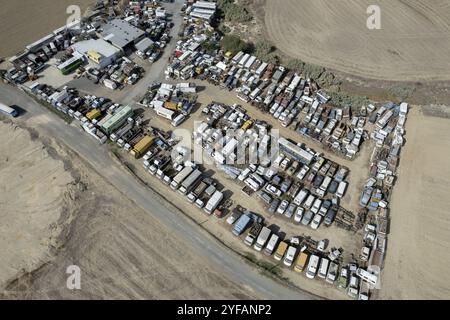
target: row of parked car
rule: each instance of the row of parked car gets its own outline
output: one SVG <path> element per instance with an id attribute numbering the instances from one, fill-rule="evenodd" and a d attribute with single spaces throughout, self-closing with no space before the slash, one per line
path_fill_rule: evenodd
<path id="1" fill-rule="evenodd" d="M 273 165 L 286 172 L 286 174 L 281 173 L 268 177 L 266 172 L 262 166 L 251 165 L 241 173 L 237 180 L 243 181 L 246 186 L 251 188 L 255 191 L 259 190 L 258 193 L 261 199 L 267 203 L 269 213 L 283 216 L 289 219 L 293 218 L 295 223 L 301 223 L 306 226 L 310 225 L 312 229 L 317 229 L 322 222 L 327 226 L 331 225 L 339 209 L 338 200 L 343 197 L 347 188 L 347 183 L 345 180 L 348 171 L 345 167 L 340 168 L 336 163 L 320 158 L 313 164 L 311 169 L 306 165 L 301 167 L 300 171 L 296 174 L 300 166 L 298 162 L 294 161 L 285 155 L 281 155 L 275 160 Z M 324 199 L 327 194 L 331 195 L 332 199 Z"/>
<path id="2" fill-rule="evenodd" d="M 231 232 L 236 236 L 240 236 L 251 224 L 251 227 L 247 235 L 244 239 L 244 243 L 258 252 L 262 253 L 266 256 L 271 256 L 277 261 L 282 262 L 284 266 L 291 268 L 296 272 L 301 273 L 305 270 L 305 276 L 310 279 L 318 278 L 324 280 L 330 284 L 336 284 L 339 289 L 346 290 L 349 296 L 353 298 L 368 299 L 368 294 L 358 295 L 360 280 L 356 274 L 358 270 L 358 266 L 353 263 L 340 268 L 339 260 L 342 252 L 338 249 L 332 249 L 327 253 L 325 249 L 329 242 L 325 240 L 320 241 L 314 249 L 310 247 L 298 238 L 294 237 L 287 241 L 282 240 L 279 235 L 263 224 L 263 218 L 257 214 L 247 211 L 243 214 L 239 209 L 235 209 L 231 215 L 227 218 L 227 223 L 234 226 Z"/>

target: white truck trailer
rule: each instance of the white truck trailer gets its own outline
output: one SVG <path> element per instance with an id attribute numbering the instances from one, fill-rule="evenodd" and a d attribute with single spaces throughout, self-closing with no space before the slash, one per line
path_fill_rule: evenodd
<path id="1" fill-rule="evenodd" d="M 197 169 L 191 173 L 182 183 L 181 186 L 178 191 L 182 194 L 185 195 L 190 191 L 201 178 L 202 176 L 202 172 L 199 170 Z"/>
<path id="2" fill-rule="evenodd" d="M 177 190 L 183 181 L 193 172 L 194 168 L 193 168 L 190 166 L 186 166 L 184 169 L 175 176 L 170 186 L 173 190 Z"/>
<path id="3" fill-rule="evenodd" d="M 206 213 L 211 214 L 213 213 L 215 209 L 219 206 L 220 202 L 222 201 L 224 196 L 222 192 L 218 191 L 215 191 L 215 192 L 209 200 L 206 205 L 204 209 Z"/>

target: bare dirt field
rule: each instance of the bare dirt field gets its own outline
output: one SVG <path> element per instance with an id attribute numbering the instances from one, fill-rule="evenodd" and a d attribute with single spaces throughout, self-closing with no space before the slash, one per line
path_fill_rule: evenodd
<path id="1" fill-rule="evenodd" d="M 31 141 L 36 136 L 30 135 L 27 131 L 0 122 L 0 170 L 0 227 L 2 255 L 0 262 L 0 286 L 4 285 L 7 280 L 15 276 L 20 269 L 30 270 L 49 258 L 48 248 L 58 245 L 55 236 L 59 235 L 60 229 L 58 221 L 62 212 L 66 212 L 71 205 L 73 194 L 76 188 L 75 179 L 70 172 L 65 170 L 64 163 L 54 158 L 54 149 L 46 149 L 44 144 L 35 140 Z"/>
<path id="2" fill-rule="evenodd" d="M 0 47 L 0 56 L 6 57 L 11 56 L 24 49 L 25 46 L 32 43 L 50 33 L 55 29 L 64 25 L 69 16 L 66 12 L 67 7 L 71 5 L 79 5 L 83 13 L 85 9 L 95 1 L 89 0 L 42 0 L 36 1 L 30 0 L 8 1 L 1 1 L 0 20 L 0 43 L 3 43 Z"/>
<path id="3" fill-rule="evenodd" d="M 450 80 L 450 65 L 447 60 L 450 52 L 450 6 L 447 0 L 426 1 L 422 0 L 405 1 L 399 0 L 381 0 L 376 2 L 381 8 L 381 30 L 370 30 L 365 26 L 368 15 L 365 10 L 375 2 L 369 0 L 345 0 L 339 1 L 317 0 L 266 0 L 265 10 L 265 26 L 268 37 L 280 51 L 290 56 L 350 74 L 366 78 L 401 81 Z"/>
<path id="4" fill-rule="evenodd" d="M 96 173 L 76 155 L 52 141 L 39 136 L 38 132 L 29 129 L 25 130 L 14 125 L 0 122 L 0 136 L 10 138 L 1 140 L 0 149 L 0 211 L 2 223 L 0 227 L 2 255 L 0 262 L 0 298 L 57 299 L 205 299 L 221 298 L 226 299 L 246 299 L 257 298 L 240 285 L 231 281 L 172 234 L 169 230 L 150 215 L 137 207 Z M 82 269 L 82 290 L 69 291 L 66 287 L 66 267 L 74 263 Z"/>
<path id="5" fill-rule="evenodd" d="M 407 142 L 402 152 L 399 173 L 399 180 L 395 188 L 391 205 L 391 224 L 387 254 L 382 282 L 381 298 L 390 299 L 450 299 L 450 277 L 448 270 L 450 263 L 450 215 L 449 211 L 450 171 L 449 163 L 450 155 L 450 119 L 424 115 L 434 113 L 428 108 L 425 112 L 416 106 L 408 116 L 407 127 Z M 441 111 L 435 114 L 443 115 L 446 111 Z"/>

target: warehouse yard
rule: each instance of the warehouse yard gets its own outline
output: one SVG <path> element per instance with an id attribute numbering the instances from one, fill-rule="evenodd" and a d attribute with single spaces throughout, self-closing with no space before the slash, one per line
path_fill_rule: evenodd
<path id="1" fill-rule="evenodd" d="M 381 298 L 390 299 L 447 299 L 450 295 L 450 277 L 448 273 L 448 267 L 450 263 L 450 242 L 448 238 L 450 230 L 450 220 L 449 211 L 450 201 L 448 195 L 450 187 L 450 168 L 447 163 L 450 158 L 450 136 L 446 133 L 450 132 L 450 119 L 427 116 L 416 106 L 408 116 L 407 133 L 407 142 L 402 154 L 400 169 L 400 177 L 393 198 L 391 227 L 387 255 L 382 281 Z"/>
<path id="2" fill-rule="evenodd" d="M 447 62 L 448 53 L 450 49 L 449 33 L 450 29 L 450 6 L 446 0 L 427 1 L 423 0 L 403 1 L 382 0 L 375 3 L 380 6 L 382 30 L 369 30 L 366 26 L 366 21 L 369 16 L 365 10 L 375 2 L 368 0 L 347 0 L 343 1 L 311 0 L 267 0 L 265 7 L 265 21 L 266 33 L 275 46 L 289 56 L 361 77 L 385 80 L 406 81 L 449 80 L 450 66 Z"/>

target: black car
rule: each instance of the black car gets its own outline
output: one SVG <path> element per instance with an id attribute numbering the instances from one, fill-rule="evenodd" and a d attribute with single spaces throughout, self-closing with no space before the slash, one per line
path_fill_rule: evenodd
<path id="1" fill-rule="evenodd" d="M 268 210 L 270 214 L 271 213 L 275 213 L 275 212 L 278 207 L 280 203 L 280 200 L 278 199 L 274 199 L 270 206 Z"/>
<path id="2" fill-rule="evenodd" d="M 324 176 L 320 175 L 317 175 L 314 180 L 313 185 L 315 188 L 319 188 L 321 185 L 324 179 Z"/>
<path id="3" fill-rule="evenodd" d="M 334 205 L 328 212 L 325 217 L 324 220 L 324 224 L 325 226 L 329 226 L 333 223 L 337 213 L 337 209 Z"/>
<path id="4" fill-rule="evenodd" d="M 335 194 L 338 188 L 339 184 L 336 180 L 333 180 L 330 184 L 328 188 L 328 192 L 331 194 Z"/>

